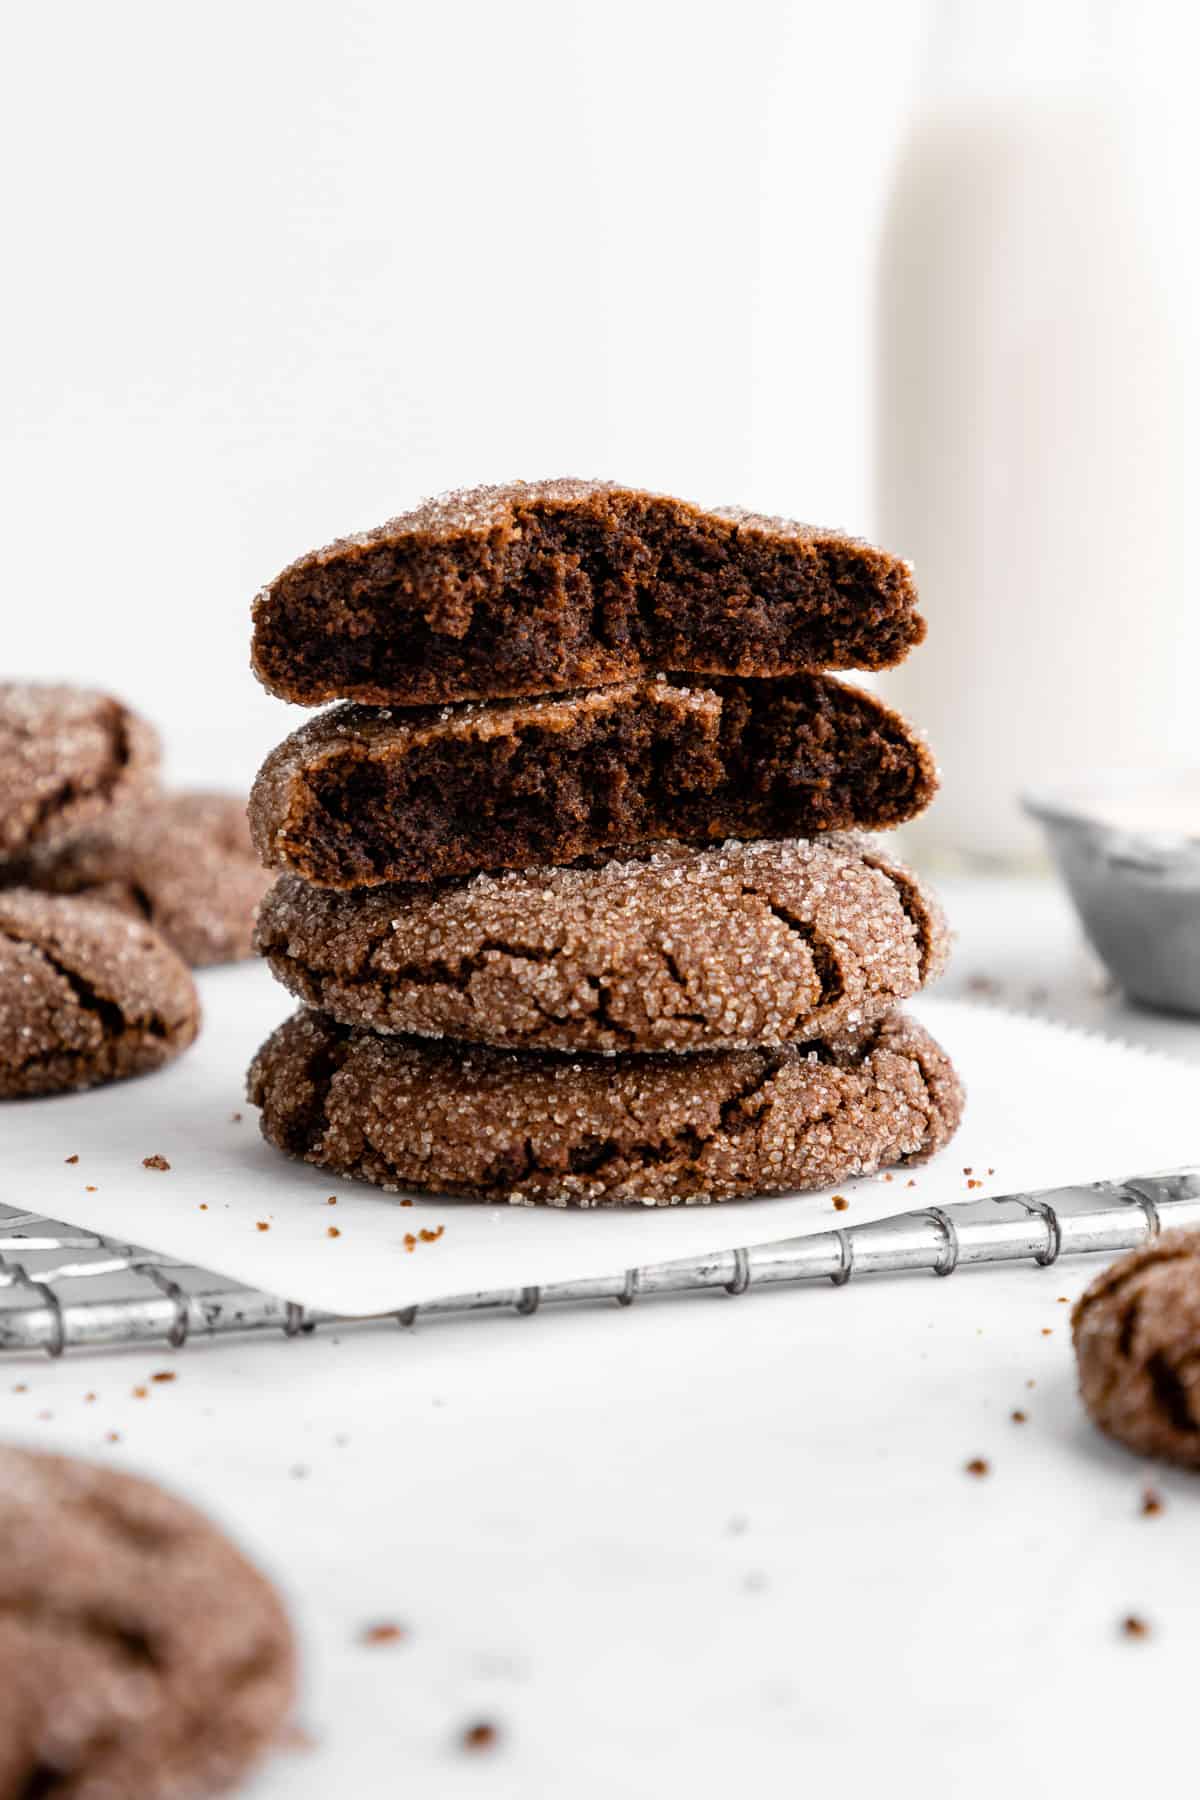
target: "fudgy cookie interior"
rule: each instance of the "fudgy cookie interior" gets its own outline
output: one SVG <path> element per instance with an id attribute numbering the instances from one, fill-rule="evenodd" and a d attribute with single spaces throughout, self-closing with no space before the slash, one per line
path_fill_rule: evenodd
<path id="1" fill-rule="evenodd" d="M 771 675 L 811 668 L 884 667 L 897 663 L 924 634 L 909 570 L 901 560 L 854 539 L 734 512 L 706 512 L 688 503 L 599 483 L 554 482 L 464 492 L 299 561 L 279 577 L 257 601 L 253 664 L 266 685 L 284 697 L 310 704 L 337 697 L 406 704 L 553 691 L 623 679 L 673 666 L 695 672 Z"/>
<path id="2" fill-rule="evenodd" d="M 271 865 L 289 867 L 318 885 L 341 888 L 565 861 L 623 843 L 662 837 L 800 836 L 858 827 L 878 830 L 919 813 L 937 785 L 932 758 L 909 726 L 872 696 L 826 677 L 810 675 L 772 682 L 721 679 L 697 688 L 671 682 L 628 684 L 542 704 L 527 702 L 410 727 L 411 716 L 340 707 L 305 727 L 267 760 L 252 799 L 251 819 L 261 856 Z"/>

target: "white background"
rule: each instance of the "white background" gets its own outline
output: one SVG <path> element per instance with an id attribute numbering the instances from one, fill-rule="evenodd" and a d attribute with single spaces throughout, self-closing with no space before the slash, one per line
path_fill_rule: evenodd
<path id="1" fill-rule="evenodd" d="M 2 607 L 6 671 L 109 685 L 167 726 L 173 775 L 247 785 L 263 753 L 296 721 L 248 675 L 248 606 L 256 588 L 296 554 L 453 485 L 564 473 L 595 474 L 870 532 L 870 299 L 880 216 L 923 45 L 926 9 L 910 0 L 817 5 L 804 0 L 523 0 L 502 4 L 218 0 L 203 7 L 71 0 L 9 14 L 0 119 L 8 271 L 0 288 L 0 485 L 7 521 Z"/>

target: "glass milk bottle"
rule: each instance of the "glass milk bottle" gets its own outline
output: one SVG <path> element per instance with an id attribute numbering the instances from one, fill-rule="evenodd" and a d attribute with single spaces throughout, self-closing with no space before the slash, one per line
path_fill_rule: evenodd
<path id="1" fill-rule="evenodd" d="M 1013 863 L 1034 854 L 1037 839 L 1016 805 L 1019 791 L 1055 774 L 1111 764 L 1200 763 L 1196 678 L 1200 662 L 1200 604 L 1189 580 L 1184 424 L 1194 416 L 1199 306 L 1193 187 L 1200 147 L 1188 83 L 1189 45 L 1170 41 L 1170 21 L 1187 9 L 1020 0 L 1015 4 L 944 5 L 935 12 L 929 76 L 899 165 L 885 228 L 878 283 L 878 539 L 913 560 L 929 626 L 928 642 L 883 687 L 927 731 L 943 768 L 943 794 L 912 832 L 913 852 Z"/>

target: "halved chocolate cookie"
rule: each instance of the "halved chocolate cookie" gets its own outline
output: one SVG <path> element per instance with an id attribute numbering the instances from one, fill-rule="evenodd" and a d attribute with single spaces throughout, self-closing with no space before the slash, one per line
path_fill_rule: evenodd
<path id="1" fill-rule="evenodd" d="M 0 893 L 0 1099 L 80 1089 L 154 1069 L 173 1059 L 193 1041 L 199 1028 L 199 1001 L 191 975 L 181 959 L 147 923 L 129 919 L 103 903 L 15 889 Z"/>
<path id="2" fill-rule="evenodd" d="M 63 840 L 117 807 L 146 796 L 156 785 L 159 756 L 158 736 L 150 725 L 109 695 L 70 686 L 0 682 L 0 858 L 14 857 Z"/>
<path id="3" fill-rule="evenodd" d="M 948 938 L 940 907 L 922 884 L 863 840 L 835 835 L 812 840 L 770 839 L 696 847 L 672 840 L 621 852 L 611 861 L 482 876 L 441 885 L 383 886 L 340 894 L 284 875 L 262 905 L 256 943 L 284 987 L 346 1024 L 387 1032 L 450 1037 L 512 1048 L 602 1052 L 731 1048 L 861 1034 L 941 970 Z"/>
<path id="4" fill-rule="evenodd" d="M 248 1097 L 262 1109 L 262 1134 L 279 1149 L 338 1175 L 358 1177 L 390 1190 L 413 1189 L 490 1201 L 576 1206 L 698 1203 L 823 1186 L 891 1164 L 925 1159 L 950 1139 L 960 1119 L 963 1090 L 945 1053 L 919 1025 L 897 1012 L 853 1044 L 748 1049 L 683 1056 L 629 1054 L 618 1059 L 508 1051 L 350 1030 L 318 1012 L 300 1010 L 266 1041 L 249 1071 Z"/>
<path id="5" fill-rule="evenodd" d="M 226 1792 L 245 1774 L 284 1724 L 295 1689 L 295 1657 L 288 1620 L 271 1585 L 210 1522 L 188 1505 L 140 1479 L 64 1457 L 0 1447 L 0 1797 L 5 1800 L 61 1795 L 77 1800 L 174 1800 Z"/>
<path id="6" fill-rule="evenodd" d="M 184 792 L 161 795 L 141 807 L 124 809 L 67 841 L 0 871 L 13 884 L 61 894 L 82 894 L 148 920 L 192 967 L 228 962 L 250 956 L 256 909 L 272 878 L 259 863 L 251 844 L 243 797 L 228 793 Z"/>
<path id="7" fill-rule="evenodd" d="M 446 495 L 374 529 L 308 554 L 289 567 L 256 598 L 252 665 L 265 686 L 283 698 L 311 705 L 340 697 L 376 704 L 413 705 L 562 691 L 634 678 L 661 670 L 765 676 L 818 668 L 880 668 L 897 663 L 924 634 L 910 568 L 903 560 L 840 533 L 729 508 L 707 511 L 686 502 L 604 482 L 567 479 L 477 488 Z"/>
<path id="8" fill-rule="evenodd" d="M 490 869 L 556 864 L 641 839 L 808 836 L 815 832 L 894 825 L 922 810 L 937 786 L 933 758 L 919 735 L 874 695 L 821 675 L 803 675 L 776 681 L 719 680 L 694 688 L 671 679 L 621 684 L 563 697 L 400 713 L 343 705 L 320 715 L 275 748 L 262 767 L 250 797 L 251 834 L 266 865 L 290 869 L 317 885 L 342 889 L 399 880 L 423 882 Z"/>

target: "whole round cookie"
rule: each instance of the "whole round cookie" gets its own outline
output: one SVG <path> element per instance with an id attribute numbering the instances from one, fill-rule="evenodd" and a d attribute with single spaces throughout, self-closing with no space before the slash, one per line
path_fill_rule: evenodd
<path id="1" fill-rule="evenodd" d="M 341 892 L 314 888 L 294 875 L 280 878 L 262 906 L 255 942 L 279 980 L 301 999 L 347 1024 L 383 1032 L 438 1036 L 513 1048 L 600 1052 L 734 1048 L 861 1033 L 941 970 L 948 936 L 939 906 L 913 876 L 875 851 L 866 840 L 832 836 L 815 840 L 764 840 L 692 847 L 673 840 L 625 852 L 605 863 L 479 876 L 437 887 L 410 885 Z"/>
<path id="2" fill-rule="evenodd" d="M 296 1656 L 283 1606 L 269 1583 L 201 1513 L 143 1480 L 72 1459 L 0 1447 L 0 1800 L 63 1794 L 73 1800 L 199 1800 L 232 1787 L 279 1733 L 294 1699 Z"/>
<path id="3" fill-rule="evenodd" d="M 153 792 L 157 779 L 160 743 L 152 727 L 109 695 L 71 686 L 5 682 L 0 683 L 0 858 L 11 858 L 63 840 L 109 811 Z"/>
<path id="4" fill-rule="evenodd" d="M 1081 1394 L 1090 1415 L 1099 1428 L 1137 1453 L 1200 1468 L 1200 1234 L 1174 1231 L 1119 1259 L 1088 1288 L 1073 1310 L 1072 1323 Z"/>
<path id="5" fill-rule="evenodd" d="M 12 866 L 11 882 L 49 892 L 86 895 L 148 920 L 190 965 L 201 966 L 234 961 L 251 955 L 256 908 L 271 883 L 271 875 L 262 868 L 251 845 L 244 798 L 227 793 L 185 792 L 162 795 L 140 808 L 128 808 L 70 839 Z"/>
<path id="6" fill-rule="evenodd" d="M 173 1059 L 194 1040 L 199 1026 L 199 1001 L 191 975 L 181 959 L 147 923 L 128 919 L 103 903 L 15 889 L 0 893 L 0 1099 L 80 1089 L 152 1070 Z"/>
<path id="7" fill-rule="evenodd" d="M 897 1012 L 854 1044 L 780 1047 L 674 1056 L 631 1054 L 618 1059 L 501 1050 L 355 1031 L 303 1008 L 277 1029 L 260 1050 L 249 1072 L 248 1098 L 262 1109 L 262 1134 L 282 1151 L 340 1175 L 359 1177 L 391 1190 L 414 1189 L 490 1201 L 578 1206 L 697 1203 L 823 1186 L 891 1164 L 923 1160 L 949 1140 L 961 1117 L 962 1087 L 945 1053 L 919 1025 Z"/>

